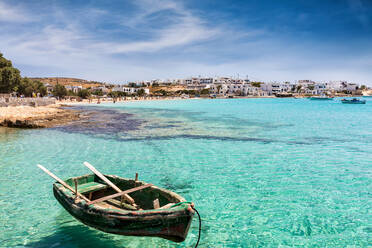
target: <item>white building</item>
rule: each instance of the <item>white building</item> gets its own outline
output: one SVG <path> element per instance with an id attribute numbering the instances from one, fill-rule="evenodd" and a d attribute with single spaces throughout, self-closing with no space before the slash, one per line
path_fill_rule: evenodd
<path id="1" fill-rule="evenodd" d="M 261 87 L 257 87 L 253 86 L 249 83 L 247 83 L 243 85 L 243 95 L 246 96 L 264 96 L 269 95 L 266 92 L 261 89 Z"/>
<path id="2" fill-rule="evenodd" d="M 345 91 L 345 90 L 350 92 L 355 91 L 359 89 L 359 85 L 354 83 L 349 83 L 346 81 L 329 81 L 331 82 L 327 83 L 327 89 L 334 91 Z"/>
<path id="3" fill-rule="evenodd" d="M 105 94 L 109 93 L 109 89 L 105 86 L 99 86 L 97 87 L 92 87 L 92 90 L 98 90 L 99 92 L 99 90 L 103 92 Z"/>
<path id="4" fill-rule="evenodd" d="M 345 86 L 346 88 L 347 82 L 345 81 L 331 81 L 327 83 L 327 89 L 328 89 L 332 91 L 340 91 L 344 90 Z"/>
<path id="5" fill-rule="evenodd" d="M 82 90 L 83 89 L 82 86 L 74 86 L 66 85 L 65 88 L 69 91 L 71 91 L 76 94 Z"/>
<path id="6" fill-rule="evenodd" d="M 269 82 L 271 83 L 262 83 L 260 87 L 260 89 L 268 95 L 273 95 L 277 94 L 286 93 L 293 91 L 295 88 L 295 84 L 287 83 Z"/>
<path id="7" fill-rule="evenodd" d="M 214 79 L 212 78 L 200 78 L 199 81 L 200 84 L 213 84 L 214 83 Z"/>
<path id="8" fill-rule="evenodd" d="M 210 92 L 213 94 L 218 95 L 226 95 L 228 92 L 228 88 L 227 84 L 212 84 L 210 88 Z"/>
<path id="9" fill-rule="evenodd" d="M 51 84 L 47 83 L 45 83 L 44 86 L 46 87 L 47 91 L 48 94 L 52 94 L 52 92 L 54 88 Z"/>
<path id="10" fill-rule="evenodd" d="M 318 95 L 322 95 L 326 94 L 327 90 L 327 84 L 325 83 L 316 83 L 314 86 L 313 93 L 311 94 Z"/>
<path id="11" fill-rule="evenodd" d="M 117 85 L 111 90 L 113 91 L 126 92 L 124 93 L 131 94 L 135 94 L 141 89 L 143 89 L 145 93 L 146 94 L 150 94 L 150 92 L 148 88 L 138 87 L 129 87 L 121 85 Z"/>
<path id="12" fill-rule="evenodd" d="M 347 83 L 346 88 L 345 86 L 345 90 L 350 91 L 355 91 L 359 89 L 359 85 L 358 85 L 354 83 Z"/>

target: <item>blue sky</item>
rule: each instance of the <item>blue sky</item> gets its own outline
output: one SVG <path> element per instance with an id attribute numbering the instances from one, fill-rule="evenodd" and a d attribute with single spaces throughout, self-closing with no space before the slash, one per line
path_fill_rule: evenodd
<path id="1" fill-rule="evenodd" d="M 345 80 L 372 85 L 372 0 L 248 0 L 244 1 L 192 0 L 183 1 L 171 0 L 101 1 L 8 1 L 0 0 L 0 51 L 22 71 L 22 75 L 31 77 L 64 76 L 111 82 L 124 82 L 130 80 L 181 78 L 192 76 L 230 76 L 244 78 L 248 77 L 253 80 L 276 81 L 310 79 L 323 81 L 334 80 Z"/>

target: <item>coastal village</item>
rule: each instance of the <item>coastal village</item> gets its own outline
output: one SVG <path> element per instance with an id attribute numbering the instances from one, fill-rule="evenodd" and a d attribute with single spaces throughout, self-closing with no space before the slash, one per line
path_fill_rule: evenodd
<path id="1" fill-rule="evenodd" d="M 366 86 L 344 81 L 316 82 L 311 80 L 300 80 L 293 82 L 270 82 L 254 81 L 230 77 L 192 77 L 183 79 L 138 81 L 121 83 L 119 82 L 111 83 L 85 80 L 76 78 L 58 77 L 34 78 L 22 77 L 19 70 L 13 67 L 12 62 L 6 59 L 0 55 L 0 126 L 28 128 L 51 127 L 82 118 L 76 110 L 61 108 L 61 104 L 77 102 L 91 103 L 112 102 L 136 100 L 179 99 L 202 98 L 264 98 L 287 97 L 302 98 L 307 97 L 324 99 L 341 96 L 367 96 L 372 95 L 372 90 Z M 362 101 L 352 101 L 349 103 L 366 103 Z"/>
<path id="2" fill-rule="evenodd" d="M 42 82 L 46 88 L 48 96 L 53 97 L 56 85 L 60 85 L 64 87 L 66 92 L 59 96 L 68 99 L 95 98 L 109 98 L 140 99 L 152 97 L 158 98 L 171 97 L 191 98 L 196 97 L 224 98 L 243 97 L 305 97 L 322 95 L 335 96 L 352 96 L 369 95 L 372 93 L 371 89 L 364 85 L 342 81 L 317 82 L 310 80 L 300 80 L 293 82 L 262 82 L 252 81 L 248 79 L 240 79 L 228 77 L 218 77 L 214 78 L 202 77 L 194 77 L 182 79 L 166 80 L 155 80 L 119 83 L 107 83 L 71 78 L 29 78 L 35 80 Z"/>
<path id="3" fill-rule="evenodd" d="M 150 99 L 195 98 L 223 98 L 246 97 L 296 97 L 327 96 L 351 96 L 372 95 L 372 90 L 365 85 L 360 85 L 355 83 L 344 81 L 338 81 L 318 82 L 311 80 L 300 80 L 293 82 L 273 82 L 253 81 L 247 78 L 243 79 L 231 77 L 201 77 L 203 76 L 185 78 L 181 79 L 153 80 L 129 82 L 106 82 L 90 81 L 82 79 L 63 77 L 48 77 L 34 78 L 22 77 L 20 71 L 14 67 L 11 61 L 7 59 L 0 53 L 0 107 L 23 105 L 49 105 L 51 100 L 83 101 L 85 99 L 91 102 L 94 100 L 98 103 L 101 101 L 112 101 Z M 29 100 L 37 98 L 38 100 Z"/>

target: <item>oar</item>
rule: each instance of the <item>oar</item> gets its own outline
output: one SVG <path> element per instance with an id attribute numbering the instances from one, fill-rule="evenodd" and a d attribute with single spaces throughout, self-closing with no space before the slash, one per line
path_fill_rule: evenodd
<path id="1" fill-rule="evenodd" d="M 66 188 L 73 192 L 75 194 L 77 193 L 77 195 L 87 202 L 89 202 L 91 201 L 84 196 L 78 192 L 77 192 L 63 181 L 44 167 L 42 165 L 38 164 L 37 166 L 41 169 L 47 174 L 53 178 Z"/>
<path id="2" fill-rule="evenodd" d="M 87 162 L 82 163 L 95 174 L 110 186 L 116 191 L 119 193 L 123 192 L 122 191 L 101 173 L 95 168 L 90 164 Z M 135 205 L 135 203 L 134 199 L 127 194 L 124 194 L 123 196 L 130 204 Z"/>

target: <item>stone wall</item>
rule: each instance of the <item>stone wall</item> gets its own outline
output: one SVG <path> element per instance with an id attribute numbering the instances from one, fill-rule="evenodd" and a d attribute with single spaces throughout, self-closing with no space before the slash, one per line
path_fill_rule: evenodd
<path id="1" fill-rule="evenodd" d="M 24 98 L 0 96 L 0 107 L 15 106 L 31 106 L 35 107 L 40 106 L 45 106 L 56 103 L 56 99 L 54 98 Z"/>

